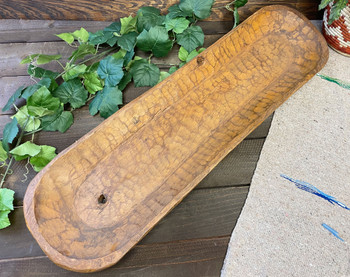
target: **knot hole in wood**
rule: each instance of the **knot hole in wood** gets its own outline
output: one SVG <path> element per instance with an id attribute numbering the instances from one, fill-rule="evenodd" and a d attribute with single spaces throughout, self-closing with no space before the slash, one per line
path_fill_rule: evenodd
<path id="1" fill-rule="evenodd" d="M 197 65 L 200 66 L 202 65 L 204 61 L 204 57 L 200 56 L 198 57 L 197 58 Z"/>
<path id="2" fill-rule="evenodd" d="M 101 204 L 105 204 L 107 201 L 107 197 L 103 194 L 101 194 L 98 198 L 98 203 Z"/>

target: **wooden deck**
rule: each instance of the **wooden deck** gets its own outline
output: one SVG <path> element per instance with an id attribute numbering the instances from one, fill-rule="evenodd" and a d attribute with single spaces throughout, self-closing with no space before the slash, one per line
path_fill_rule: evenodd
<path id="1" fill-rule="evenodd" d="M 271 122 L 271 116 L 234 150 L 169 214 L 134 248 L 117 265 L 91 276 L 219 276 L 229 239 L 245 201 L 256 164 Z M 18 86 L 32 83 L 26 72 L 26 66 L 18 64 L 24 56 L 34 53 L 57 54 L 67 57 L 72 50 L 64 43 L 59 41 L 53 34 L 70 31 L 83 27 L 91 31 L 99 30 L 110 23 L 108 22 L 76 21 L 27 21 L 12 19 L 0 20 L 0 98 L 1 109 Z M 24 221 L 22 204 L 26 187 L 36 174 L 31 169 L 25 181 L 25 162 L 16 162 L 13 168 L 15 173 L 8 178 L 5 187 L 15 190 L 15 210 L 10 214 L 11 226 L 0 231 L 0 276 L 74 276 L 83 274 L 69 272 L 54 265 L 41 250 L 27 229 Z M 74 111 L 75 123 L 66 133 L 47 132 L 37 134 L 34 141 L 39 144 L 47 144 L 57 147 L 58 153 L 103 121 L 99 116 L 91 117 L 87 107 Z M 232 28 L 230 22 L 202 22 L 202 26 L 206 35 L 205 46 L 208 46 Z M 129 86 L 123 95 L 126 104 L 148 89 Z M 177 59 L 174 50 L 171 55 L 164 59 L 156 59 L 152 62 L 164 64 L 165 69 Z M 1 133 L 14 110 L 0 114 L 0 127 Z"/>

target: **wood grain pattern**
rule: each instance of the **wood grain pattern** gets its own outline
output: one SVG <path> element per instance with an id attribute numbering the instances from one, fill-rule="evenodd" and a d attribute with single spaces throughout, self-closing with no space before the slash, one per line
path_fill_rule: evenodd
<path id="1" fill-rule="evenodd" d="M 265 139 L 249 139 L 241 142 L 234 150 L 229 153 L 223 161 L 216 167 L 198 184 L 197 188 L 208 188 L 238 186 L 250 184 L 251 179 Z M 59 153 L 68 147 L 102 121 L 99 117 L 92 120 L 86 109 L 76 114 L 76 123 L 69 131 L 63 134 L 58 134 L 54 132 L 43 132 L 36 135 L 35 142 L 40 145 L 50 145 L 56 147 Z M 23 205 L 23 198 L 28 185 L 37 173 L 30 167 L 28 173 L 25 166 L 27 161 L 15 162 L 12 168 L 15 173 L 8 176 L 7 181 L 4 186 L 15 191 L 15 198 L 14 203 L 17 207 Z M 261 137 L 261 134 L 267 134 L 270 120 L 268 120 L 263 123 L 253 132 L 249 136 L 250 138 Z M 24 177 L 26 173 L 27 178 Z"/>
<path id="2" fill-rule="evenodd" d="M 139 8 L 143 6 L 153 6 L 158 8 L 165 12 L 168 7 L 179 2 L 178 0 L 173 0 L 167 1 L 163 0 L 141 1 L 134 0 L 130 1 L 124 0 L 95 1 L 85 0 L 49 0 L 45 1 L 37 0 L 18 0 L 12 1 L 0 0 L 0 18 L 13 19 L 30 19 L 53 20 L 84 20 L 107 21 L 114 21 L 122 17 L 128 16 L 136 13 Z M 240 10 L 241 17 L 246 18 L 259 9 L 265 6 L 273 4 L 286 5 L 298 10 L 311 19 L 322 19 L 321 15 L 317 9 L 319 1 L 315 0 L 249 0 L 247 5 Z M 213 21 L 232 21 L 232 13 L 226 10 L 224 6 L 232 1 L 228 0 L 216 0 L 211 15 L 208 20 Z"/>
<path id="3" fill-rule="evenodd" d="M 219 276 L 229 239 L 229 235 L 222 237 L 217 237 L 156 244 L 138 245 L 133 249 L 116 265 L 102 272 L 88 274 L 90 276 L 108 277 L 125 276 L 131 277 L 162 276 Z M 69 271 L 59 268 L 54 264 L 45 256 L 38 256 L 21 259 L 10 259 L 0 260 L 0 273 L 1 277 L 11 277 L 44 276 L 51 277 L 55 276 L 59 277 L 66 276 L 82 276 L 82 274 L 73 273 Z"/>
<path id="4" fill-rule="evenodd" d="M 244 204 L 249 186 L 243 186 L 239 187 L 214 188 L 210 189 L 196 189 L 190 193 L 187 197 L 153 228 L 144 239 L 137 244 L 142 245 L 158 243 L 164 243 L 172 241 L 176 241 L 207 238 L 209 233 L 211 237 L 226 236 L 230 235 L 236 223 L 239 214 Z M 0 253 L 0 260 L 21 257 L 35 257 L 44 255 L 41 249 L 26 227 L 22 207 L 17 207 L 14 212 L 10 214 L 11 226 L 1 230 L 0 241 L 0 249 L 4 249 Z"/>
<path id="5" fill-rule="evenodd" d="M 95 129 L 64 151 L 36 176 L 29 186 L 24 199 L 24 209 L 27 226 L 43 250 L 56 264 L 74 271 L 89 272 L 103 269 L 114 264 L 164 216 L 190 192 L 219 161 L 293 93 L 323 67 L 328 57 L 328 48 L 321 35 L 302 15 L 291 9 L 280 6 L 272 6 L 261 10 L 167 79 L 141 96 L 105 121 Z"/>

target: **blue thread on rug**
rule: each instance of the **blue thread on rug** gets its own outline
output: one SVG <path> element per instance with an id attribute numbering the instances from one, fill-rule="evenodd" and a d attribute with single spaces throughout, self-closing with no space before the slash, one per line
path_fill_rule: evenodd
<path id="1" fill-rule="evenodd" d="M 339 235 L 337 231 L 332 228 L 328 225 L 324 223 L 321 225 L 326 229 L 332 234 L 339 239 L 344 242 L 344 241 Z"/>
<path id="2" fill-rule="evenodd" d="M 291 178 L 284 174 L 280 174 L 280 176 L 294 183 L 298 188 L 318 196 L 326 200 L 332 204 L 336 204 L 343 208 L 347 210 L 350 210 L 346 205 L 336 200 L 335 197 L 329 195 L 316 188 L 316 187 L 306 182 L 299 180 L 298 180 Z"/>

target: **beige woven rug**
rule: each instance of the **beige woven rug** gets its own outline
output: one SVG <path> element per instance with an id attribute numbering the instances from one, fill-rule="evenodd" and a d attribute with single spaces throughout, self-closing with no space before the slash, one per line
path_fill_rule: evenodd
<path id="1" fill-rule="evenodd" d="M 306 181 L 350 207 L 350 91 L 315 76 L 276 111 L 256 169 L 245 205 L 232 235 L 222 272 L 222 277 L 239 276 L 350 276 L 350 212 L 315 195 L 297 188 L 292 182 L 282 178 L 279 174 L 285 174 L 294 179 Z M 321 73 L 350 82 L 350 58 L 342 56 L 331 50 L 329 61 Z M 323 227 L 321 223 L 326 223 L 339 233 L 344 242 L 333 235 Z"/>

